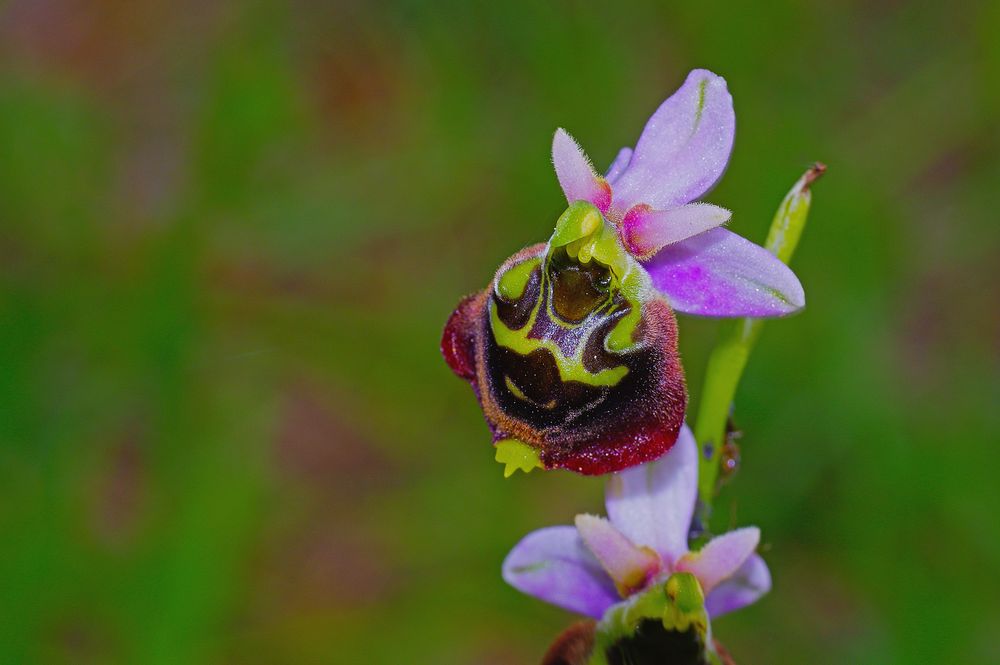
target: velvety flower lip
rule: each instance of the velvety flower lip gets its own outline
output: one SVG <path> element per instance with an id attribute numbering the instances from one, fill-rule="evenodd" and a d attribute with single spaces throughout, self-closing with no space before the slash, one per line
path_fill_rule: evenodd
<path id="1" fill-rule="evenodd" d="M 561 186 L 570 204 L 581 199 L 593 203 L 616 227 L 626 249 L 643 263 L 657 288 L 678 312 L 711 317 L 769 317 L 789 315 L 805 306 L 803 287 L 792 271 L 768 251 L 721 227 L 732 217 L 727 209 L 699 201 L 723 175 L 733 147 L 735 120 L 732 99 L 724 79 L 706 70 L 692 70 L 683 85 L 651 115 L 634 148 L 623 148 L 602 178 L 574 139 L 560 128 L 553 140 L 553 163 Z"/>
<path id="2" fill-rule="evenodd" d="M 771 580 L 767 566 L 755 551 L 761 535 L 756 527 L 746 527 L 720 535 L 692 553 L 688 546 L 688 533 L 697 495 L 698 448 L 690 429 L 685 425 L 674 446 L 661 459 L 609 476 L 606 492 L 607 519 L 589 515 L 577 516 L 575 527 L 563 526 L 542 529 L 529 534 L 514 547 L 503 563 L 503 577 L 508 583 L 523 592 L 563 608 L 599 619 L 608 609 L 625 598 L 678 572 L 692 573 L 705 593 L 705 607 L 712 618 L 751 604 L 770 590 Z"/>

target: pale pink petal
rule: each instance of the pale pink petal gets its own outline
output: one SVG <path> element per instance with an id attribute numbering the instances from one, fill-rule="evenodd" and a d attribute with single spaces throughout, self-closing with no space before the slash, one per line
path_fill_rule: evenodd
<path id="1" fill-rule="evenodd" d="M 556 526 L 535 531 L 520 541 L 507 556 L 502 567 L 503 580 L 518 590 L 565 609 L 595 618 L 601 618 L 605 610 L 620 599 L 613 582 L 585 545 L 576 528 L 569 526 Z"/>
<path id="2" fill-rule="evenodd" d="M 771 589 L 771 578 L 769 570 L 763 559 L 758 554 L 752 554 L 736 573 L 721 583 L 707 595 L 705 604 L 710 617 L 714 618 L 752 604 Z"/>
<path id="3" fill-rule="evenodd" d="M 688 550 L 688 534 L 696 500 L 698 476 L 698 450 L 693 434 L 688 426 L 684 424 L 675 443 L 668 452 L 658 459 L 612 475 L 608 478 L 606 490 L 606 509 L 612 524 L 635 544 L 648 546 L 657 551 L 665 563 L 669 565 Z"/>
<path id="4" fill-rule="evenodd" d="M 623 212 L 635 204 L 645 203 L 656 209 L 667 209 L 701 198 L 718 180 L 724 172 L 732 149 L 735 127 L 733 104 L 724 79 L 706 70 L 694 70 L 688 76 L 684 84 L 653 113 L 642 132 L 628 166 L 615 182 L 613 204 L 615 209 Z"/>
<path id="5" fill-rule="evenodd" d="M 731 212 L 723 208 L 707 203 L 692 203 L 668 210 L 653 210 L 644 205 L 636 205 L 626 213 L 620 227 L 620 232 L 624 245 L 629 252 L 642 259 L 648 259 L 665 246 L 682 241 L 728 222 L 731 217 Z"/>
<path id="6" fill-rule="evenodd" d="M 605 518 L 584 514 L 576 516 L 575 522 L 577 530 L 587 547 L 614 581 L 619 591 L 623 597 L 643 587 L 648 578 L 656 574 L 660 568 L 660 558 L 652 549 L 635 546 Z"/>
<path id="7" fill-rule="evenodd" d="M 552 156 L 558 180 L 569 203 L 582 200 L 591 202 L 603 212 L 607 211 L 610 202 L 611 190 L 607 182 L 596 174 L 589 160 L 577 143 L 570 135 L 560 128 L 556 132 L 553 139 Z"/>
<path id="8" fill-rule="evenodd" d="M 768 251 L 723 228 L 716 228 L 664 248 L 644 264 L 656 288 L 664 294 L 674 309 L 682 313 L 712 317 L 772 317 L 788 315 L 805 306 L 805 296 L 801 283 L 788 267 Z"/>
<path id="9" fill-rule="evenodd" d="M 627 167 L 633 153 L 632 149 L 628 147 L 624 147 L 619 152 L 606 173 L 605 178 L 609 183 L 613 185 L 615 181 Z"/>
<path id="10" fill-rule="evenodd" d="M 760 540 L 760 530 L 756 527 L 746 527 L 729 532 L 712 539 L 699 551 L 686 554 L 675 564 L 675 571 L 690 572 L 697 577 L 705 593 L 709 593 L 721 582 L 734 575 L 754 552 Z"/>

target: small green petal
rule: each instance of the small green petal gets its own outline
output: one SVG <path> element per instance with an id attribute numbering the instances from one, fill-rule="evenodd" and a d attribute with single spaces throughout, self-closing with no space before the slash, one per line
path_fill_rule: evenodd
<path id="1" fill-rule="evenodd" d="M 664 587 L 666 595 L 669 600 L 662 616 L 664 628 L 671 630 L 686 631 L 693 624 L 701 636 L 707 632 L 707 614 L 704 608 L 704 602 L 705 598 L 700 584 L 694 575 L 682 572 L 673 574 L 667 581 Z"/>
<path id="2" fill-rule="evenodd" d="M 505 464 L 504 477 L 509 478 L 517 469 L 527 473 L 536 468 L 544 468 L 536 450 L 523 442 L 515 439 L 504 439 L 495 444 L 496 452 L 495 457 L 496 461 Z"/>

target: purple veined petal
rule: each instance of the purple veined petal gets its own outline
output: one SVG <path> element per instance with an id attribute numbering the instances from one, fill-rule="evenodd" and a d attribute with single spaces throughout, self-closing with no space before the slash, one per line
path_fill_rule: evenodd
<path id="1" fill-rule="evenodd" d="M 675 443 L 666 454 L 654 461 L 611 475 L 606 484 L 606 507 L 611 523 L 635 544 L 649 546 L 657 552 L 668 566 L 688 551 L 688 534 L 696 500 L 698 473 L 698 450 L 693 434 L 688 426 L 684 425 Z"/>
<path id="2" fill-rule="evenodd" d="M 625 248 L 632 254 L 640 258 L 650 258 L 659 250 L 665 246 L 682 241 L 728 222 L 732 214 L 729 210 L 707 203 L 692 203 L 668 210 L 652 210 L 642 204 L 632 207 L 625 215 L 619 228 Z"/>
<path id="3" fill-rule="evenodd" d="M 760 540 L 760 530 L 756 527 L 745 527 L 721 535 L 712 539 L 699 551 L 686 554 L 676 563 L 675 570 L 692 573 L 697 577 L 707 595 L 723 581 L 734 575 L 754 552 Z"/>
<path id="4" fill-rule="evenodd" d="M 640 547 L 631 542 L 606 519 L 588 514 L 576 515 L 575 524 L 578 532 L 585 544 L 614 582 L 621 595 L 626 596 L 644 586 L 647 579 L 658 572 L 660 568 L 660 557 L 648 547 Z"/>
<path id="5" fill-rule="evenodd" d="M 630 147 L 623 147 L 619 152 L 606 173 L 605 178 L 609 183 L 613 185 L 615 181 L 627 167 L 631 159 L 633 151 Z"/>
<path id="6" fill-rule="evenodd" d="M 615 181 L 613 204 L 615 209 L 623 212 L 635 204 L 645 203 L 656 209 L 668 209 L 700 198 L 722 177 L 732 149 L 735 129 L 735 118 L 732 99 L 724 79 L 706 70 L 694 70 L 688 76 L 684 84 L 653 113 L 640 136 L 628 167 Z"/>
<path id="7" fill-rule="evenodd" d="M 749 606 L 771 590 L 771 576 L 767 565 L 759 555 L 753 553 L 734 575 L 722 582 L 707 595 L 705 605 L 710 617 L 715 618 L 721 615 Z"/>
<path id="8" fill-rule="evenodd" d="M 767 250 L 723 228 L 715 228 L 678 243 L 667 246 L 644 264 L 656 288 L 664 294 L 674 309 L 682 313 L 711 317 L 774 317 L 788 315 L 805 306 L 805 295 L 799 280 L 789 268 Z"/>
<path id="9" fill-rule="evenodd" d="M 613 582 L 586 546 L 573 526 L 557 526 L 542 529 L 529 534 L 514 547 L 503 562 L 502 575 L 506 582 L 522 592 L 568 610 L 599 619 L 607 608 L 621 600 Z"/>
<path id="10" fill-rule="evenodd" d="M 553 139 L 552 158 L 558 180 L 569 203 L 582 200 L 591 202 L 603 212 L 607 211 L 610 204 L 611 190 L 607 182 L 596 174 L 589 160 L 577 143 L 566 131 L 561 128 L 556 131 Z"/>

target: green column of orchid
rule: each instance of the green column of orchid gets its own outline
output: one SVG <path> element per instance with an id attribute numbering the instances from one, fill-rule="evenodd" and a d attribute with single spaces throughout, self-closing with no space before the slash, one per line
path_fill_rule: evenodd
<path id="1" fill-rule="evenodd" d="M 710 665 L 722 665 L 711 636 L 710 621 L 705 605 L 705 595 L 695 576 L 689 573 L 682 572 L 671 575 L 666 581 L 651 586 L 609 611 L 596 627 L 594 647 L 586 665 L 608 665 L 612 663 L 646 662 L 641 653 L 648 653 L 649 641 L 673 632 L 673 642 L 659 645 L 668 651 L 657 653 L 664 661 L 684 665 L 691 663 L 706 663 Z"/>
<path id="2" fill-rule="evenodd" d="M 737 319 L 723 323 L 720 333 L 720 339 L 710 356 L 694 428 L 696 440 L 710 451 L 707 457 L 702 457 L 699 469 L 699 496 L 703 511 L 703 518 L 707 520 L 717 487 L 727 422 L 737 386 L 750 354 L 762 329 L 763 321 L 759 319 Z M 795 183 L 778 208 L 771 225 L 765 247 L 786 264 L 790 261 L 806 224 L 811 201 L 810 185 L 825 172 L 825 165 L 818 163 L 812 167 Z"/>

